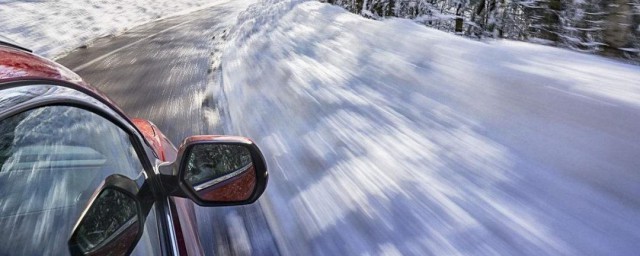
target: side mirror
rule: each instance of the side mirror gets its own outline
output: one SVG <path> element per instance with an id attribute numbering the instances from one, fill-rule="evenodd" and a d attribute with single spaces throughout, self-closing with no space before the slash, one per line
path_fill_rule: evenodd
<path id="1" fill-rule="evenodd" d="M 108 177 L 93 195 L 88 206 L 82 214 L 74 228 L 68 244 L 71 255 L 129 255 L 143 234 L 144 215 L 142 209 L 141 204 L 137 196 L 138 187 L 135 182 L 122 175 L 115 174 Z"/>
<path id="2" fill-rule="evenodd" d="M 171 173 L 180 189 L 172 195 L 187 197 L 202 206 L 224 206 L 248 204 L 255 202 L 262 194 L 266 188 L 268 177 L 267 167 L 263 156 L 258 147 L 250 140 L 244 137 L 228 136 L 213 136 L 206 135 L 188 137 L 180 147 L 176 162 L 171 165 Z M 161 169 L 161 173 L 167 173 Z"/>

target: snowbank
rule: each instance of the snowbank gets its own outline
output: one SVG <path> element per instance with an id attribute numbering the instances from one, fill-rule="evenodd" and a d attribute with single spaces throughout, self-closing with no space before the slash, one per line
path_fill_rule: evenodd
<path id="1" fill-rule="evenodd" d="M 222 1 L 198 0 L 181 1 L 169 0 L 105 0 L 101 1 L 79 0 L 39 1 L 26 1 L 4 0 L 0 2 L 0 35 L 10 38 L 24 46 L 33 50 L 37 53 L 50 58 L 55 57 L 85 44 L 99 37 L 118 33 L 124 30 L 153 20 L 186 13 L 217 4 Z"/>
<path id="2" fill-rule="evenodd" d="M 228 104 L 227 131 L 253 137 L 264 150 L 271 173 L 270 184 L 262 203 L 281 250 L 292 255 L 408 255 L 503 254 L 507 255 L 632 254 L 640 249 L 640 175 L 637 171 L 640 161 L 640 68 L 601 58 L 549 47 L 501 40 L 489 44 L 469 40 L 400 20 L 375 21 L 364 19 L 333 6 L 316 2 L 280 1 L 268 0 L 252 6 L 240 16 L 223 59 L 224 96 Z"/>

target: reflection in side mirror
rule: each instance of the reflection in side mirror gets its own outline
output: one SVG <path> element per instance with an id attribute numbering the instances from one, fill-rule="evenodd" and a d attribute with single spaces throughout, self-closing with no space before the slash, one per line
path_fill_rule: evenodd
<path id="1" fill-rule="evenodd" d="M 256 184 L 256 174 L 248 148 L 241 145 L 215 144 L 196 144 L 191 149 L 187 158 L 185 174 L 184 178 L 186 182 L 202 200 L 209 201 L 241 201 L 249 199 L 253 191 Z"/>
<path id="2" fill-rule="evenodd" d="M 125 255 L 130 253 L 137 243 L 140 238 L 143 231 L 144 216 L 143 216 L 140 204 L 136 196 L 138 188 L 134 181 L 120 175 L 112 175 L 107 178 L 94 197 L 76 225 L 69 241 L 69 248 L 72 255 Z"/>
<path id="3" fill-rule="evenodd" d="M 173 172 L 159 171 L 166 174 L 165 183 L 167 187 L 176 187 L 172 177 L 176 177 L 179 185 L 179 190 L 171 193 L 173 195 L 187 197 L 202 206 L 224 206 L 248 204 L 255 202 L 262 194 L 266 188 L 268 177 L 267 167 L 262 154 L 257 146 L 250 140 L 245 137 L 202 135 L 188 137 L 180 147 L 176 162 L 168 166 Z"/>

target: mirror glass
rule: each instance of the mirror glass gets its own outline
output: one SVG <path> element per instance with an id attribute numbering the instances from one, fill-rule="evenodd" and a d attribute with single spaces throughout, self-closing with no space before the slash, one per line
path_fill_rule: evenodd
<path id="1" fill-rule="evenodd" d="M 184 180 L 195 192 L 198 197 L 204 201 L 222 201 L 227 202 L 247 200 L 253 192 L 256 182 L 256 174 L 249 149 L 244 146 L 235 144 L 199 144 L 193 145 L 186 160 Z"/>
<path id="2" fill-rule="evenodd" d="M 139 222 L 137 201 L 129 195 L 118 190 L 106 188 L 100 194 L 91 205 L 86 214 L 78 225 L 75 240 L 77 247 L 83 254 L 102 255 L 107 255 L 107 253 L 114 255 L 121 255 L 125 254 L 132 244 L 133 244 L 141 231 Z"/>

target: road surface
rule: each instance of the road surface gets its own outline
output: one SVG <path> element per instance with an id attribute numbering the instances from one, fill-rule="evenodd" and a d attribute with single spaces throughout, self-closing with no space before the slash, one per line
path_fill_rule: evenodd
<path id="1" fill-rule="evenodd" d="M 88 82 L 105 93 L 119 105 L 131 117 L 138 117 L 148 119 L 157 125 L 175 145 L 179 145 L 186 136 L 200 134 L 224 134 L 213 94 L 219 85 L 220 51 L 230 27 L 239 11 L 245 9 L 244 3 L 230 2 L 185 15 L 164 19 L 134 28 L 120 35 L 102 38 L 57 60 L 57 61 L 76 72 Z M 241 255 L 252 254 L 277 255 L 278 252 L 259 204 L 241 207 L 211 208 L 201 208 L 196 206 L 202 244 L 207 255 Z"/>

